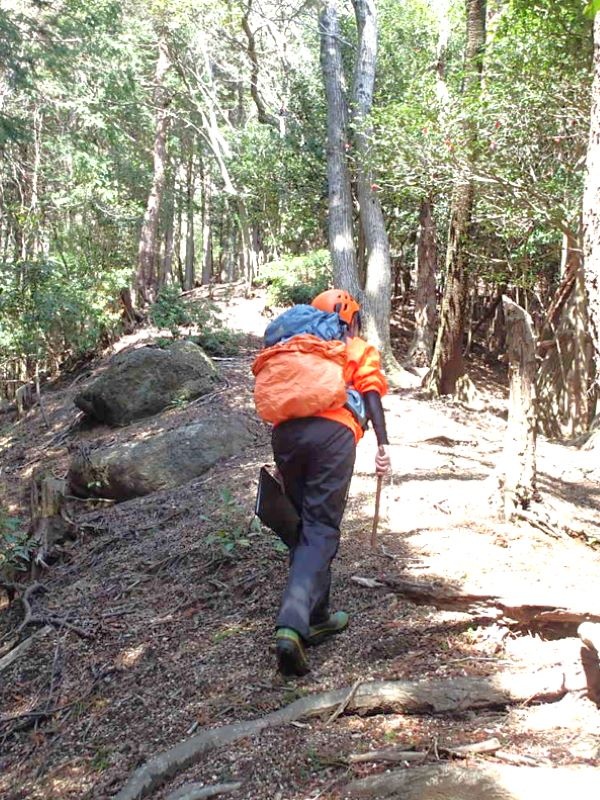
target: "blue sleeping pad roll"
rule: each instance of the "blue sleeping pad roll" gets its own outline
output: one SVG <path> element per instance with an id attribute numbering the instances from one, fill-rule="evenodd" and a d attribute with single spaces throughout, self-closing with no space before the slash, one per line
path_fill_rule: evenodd
<path id="1" fill-rule="evenodd" d="M 301 334 L 312 334 L 326 341 L 339 340 L 344 340 L 346 332 L 346 327 L 337 314 L 324 312 L 309 305 L 299 304 L 282 313 L 267 326 L 264 337 L 264 347 L 269 347 Z"/>

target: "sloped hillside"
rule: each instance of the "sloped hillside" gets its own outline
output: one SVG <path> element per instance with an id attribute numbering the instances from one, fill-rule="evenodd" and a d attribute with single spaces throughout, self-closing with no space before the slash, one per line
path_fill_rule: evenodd
<path id="1" fill-rule="evenodd" d="M 506 399 L 501 379 L 474 362 L 473 375 L 483 391 L 483 409 L 475 412 L 450 401 L 427 401 L 415 390 L 391 394 L 385 401 L 395 469 L 384 489 L 376 548 L 370 546 L 376 484 L 372 471 L 376 443 L 370 431 L 361 444 L 334 575 L 333 599 L 352 616 L 349 631 L 311 651 L 309 676 L 286 683 L 274 669 L 273 624 L 286 572 L 286 553 L 270 533 L 253 522 L 253 504 L 259 465 L 270 462 L 269 430 L 254 417 L 250 365 L 266 321 L 262 297 L 221 300 L 231 325 L 247 333 L 246 346 L 238 356 L 215 361 L 221 380 L 213 392 L 118 429 L 84 423 L 72 402 L 75 395 L 105 369 L 116 352 L 141 346 L 158 334 L 150 330 L 122 341 L 84 371 L 66 377 L 44 394 L 44 414 L 36 407 L 21 420 L 4 419 L 1 431 L 3 492 L 13 512 L 26 509 L 31 478 L 41 471 L 61 479 L 78 453 L 144 441 L 191 423 L 215 424 L 228 413 L 244 414 L 252 438 L 246 446 L 198 477 L 179 486 L 121 502 L 70 498 L 64 510 L 73 532 L 31 583 L 17 582 L 12 604 L 7 591 L 0 607 L 0 794 L 8 800 L 150 797 L 170 800 L 224 795 L 236 800 L 310 800 L 350 797 L 421 797 L 432 782 L 441 787 L 439 797 L 465 796 L 457 786 L 469 784 L 473 796 L 497 797 L 505 781 L 512 781 L 511 797 L 532 797 L 530 783 L 543 788 L 567 779 L 576 790 L 590 790 L 600 761 L 600 712 L 589 695 L 597 686 L 598 658 L 588 646 L 583 666 L 577 627 L 582 620 L 600 621 L 600 554 L 594 545 L 600 519 L 597 465 L 591 452 L 540 441 L 538 450 L 539 496 L 535 520 L 506 525 L 496 515 L 494 474 L 501 461 Z M 481 753 L 456 748 L 484 743 Z"/>

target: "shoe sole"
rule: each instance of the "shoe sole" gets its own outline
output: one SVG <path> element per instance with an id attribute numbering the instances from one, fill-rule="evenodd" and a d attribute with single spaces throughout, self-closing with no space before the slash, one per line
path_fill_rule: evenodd
<path id="1" fill-rule="evenodd" d="M 290 641 L 279 641 L 277 644 L 277 654 L 278 668 L 281 674 L 287 677 L 292 676 L 296 676 L 301 677 L 310 671 L 308 664 L 302 657 L 297 645 Z"/>
<path id="2" fill-rule="evenodd" d="M 307 638 L 306 644 L 310 646 L 317 646 L 332 636 L 337 635 L 343 632 L 348 629 L 348 623 L 346 625 L 340 628 L 330 628 L 325 630 L 321 630 L 319 633 Z"/>

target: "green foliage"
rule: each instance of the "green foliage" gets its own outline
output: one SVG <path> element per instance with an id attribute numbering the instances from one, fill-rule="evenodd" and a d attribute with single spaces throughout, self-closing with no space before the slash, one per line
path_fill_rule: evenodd
<path id="1" fill-rule="evenodd" d="M 202 332 L 194 339 L 208 355 L 218 357 L 230 357 L 235 355 L 239 352 L 244 340 L 243 334 L 222 327 Z"/>
<path id="2" fill-rule="evenodd" d="M 130 273 L 124 269 L 107 273 L 71 258 L 65 257 L 59 260 L 51 259 L 12 263 L 0 262 L 0 367 L 12 360 L 30 360 L 42 363 L 63 361 L 69 357 L 78 357 L 94 349 L 103 336 L 114 334 L 119 329 L 121 315 L 118 300 L 119 291 L 127 282 Z"/>
<path id="3" fill-rule="evenodd" d="M 593 18 L 596 13 L 600 12 L 600 0 L 592 0 L 585 6 L 584 13 L 588 16 Z"/>
<path id="4" fill-rule="evenodd" d="M 149 314 L 151 321 L 156 327 L 169 330 L 176 339 L 181 333 L 181 328 L 198 328 L 198 334 L 190 338 L 210 355 L 215 356 L 228 356 L 235 355 L 239 350 L 243 339 L 242 335 L 224 327 L 215 306 L 208 302 L 196 300 L 186 300 L 175 285 L 167 285 L 161 288 L 156 301 L 151 307 Z"/>
<path id="5" fill-rule="evenodd" d="M 174 336 L 178 335 L 180 326 L 191 324 L 191 318 L 179 288 L 173 285 L 165 285 L 160 290 L 156 300 L 150 309 L 149 315 L 150 319 L 155 326 L 161 329 L 167 329 L 171 331 Z"/>
<path id="6" fill-rule="evenodd" d="M 244 510 L 229 488 L 226 487 L 220 491 L 216 519 L 218 525 L 217 529 L 208 535 L 207 540 L 208 544 L 216 544 L 225 554 L 230 555 L 240 548 L 248 548 L 251 544 L 250 537 L 256 533 L 255 529 L 244 520 Z"/>
<path id="7" fill-rule="evenodd" d="M 9 515 L 5 509 L 0 506 L 0 574 L 5 574 L 15 571 L 26 571 L 30 562 L 32 548 L 26 531 L 20 518 Z"/>
<path id="8" fill-rule="evenodd" d="M 301 303 L 310 303 L 313 297 L 331 286 L 332 273 L 329 252 L 325 250 L 310 252 L 307 256 L 287 257 L 267 265 L 261 270 L 261 279 L 268 285 L 268 301 L 271 305 L 280 306 L 286 306 Z"/>

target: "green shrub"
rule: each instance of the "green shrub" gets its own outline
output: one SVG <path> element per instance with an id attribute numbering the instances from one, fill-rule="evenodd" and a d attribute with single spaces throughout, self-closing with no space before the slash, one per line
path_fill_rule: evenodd
<path id="1" fill-rule="evenodd" d="M 149 314 L 152 322 L 156 327 L 169 329 L 174 337 L 180 336 L 180 327 L 198 327 L 199 334 L 191 339 L 202 347 L 209 355 L 225 357 L 236 354 L 239 350 L 244 336 L 224 327 L 215 305 L 207 301 L 197 300 L 187 300 L 181 296 L 180 290 L 174 285 L 162 287 L 156 301 L 151 307 Z"/>
<path id="2" fill-rule="evenodd" d="M 119 292 L 129 279 L 131 270 L 119 269 L 108 271 L 83 263 L 66 255 L 60 259 L 43 259 L 26 262 L 0 262 L 0 368 L 11 362 L 20 361 L 27 364 L 37 362 L 42 366 L 50 361 L 54 364 L 92 352 L 105 337 L 115 335 L 121 324 Z"/>
<path id="3" fill-rule="evenodd" d="M 268 286 L 267 298 L 270 305 L 281 306 L 289 306 L 300 303 L 309 303 L 316 295 L 330 287 L 332 276 L 331 264 L 329 252 L 325 250 L 318 250 L 303 256 L 289 257 L 265 266 L 261 272 L 261 277 Z"/>
<path id="4" fill-rule="evenodd" d="M 0 507 L 0 574 L 8 575 L 10 572 L 27 570 L 31 556 L 31 546 L 27 532 L 22 526 L 22 522 L 20 518 L 9 515 L 4 508 Z"/>
<path id="5" fill-rule="evenodd" d="M 220 357 L 234 356 L 239 352 L 244 340 L 244 335 L 225 328 L 214 329 L 214 330 L 201 333 L 195 340 L 208 355 Z"/>
<path id="6" fill-rule="evenodd" d="M 189 311 L 178 287 L 171 285 L 165 285 L 160 290 L 156 300 L 150 308 L 149 315 L 151 322 L 158 328 L 170 330 L 174 336 L 178 335 L 179 326 L 190 325 L 192 321 L 190 316 Z"/>

